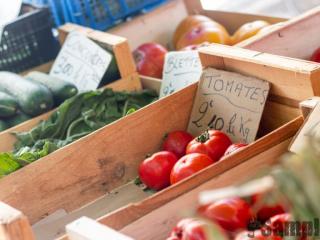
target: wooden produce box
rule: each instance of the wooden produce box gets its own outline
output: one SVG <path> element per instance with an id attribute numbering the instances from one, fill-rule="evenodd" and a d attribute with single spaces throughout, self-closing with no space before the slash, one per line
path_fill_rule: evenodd
<path id="1" fill-rule="evenodd" d="M 208 10 L 203 9 L 200 0 L 171 0 L 165 4 L 146 14 L 135 18 L 128 22 L 120 24 L 114 28 L 108 30 L 110 33 L 127 38 L 132 49 L 136 48 L 140 45 L 147 42 L 154 42 L 159 43 L 171 49 L 172 49 L 172 40 L 175 29 L 181 21 L 189 15 L 198 14 L 205 15 L 222 24 L 232 35 L 239 27 L 245 23 L 257 20 L 264 20 L 269 22 L 272 24 L 284 21 L 287 19 L 280 18 L 257 15 L 238 13 L 220 11 Z"/>
<path id="2" fill-rule="evenodd" d="M 166 239 L 177 222 L 183 218 L 186 210 L 196 209 L 198 202 L 198 197 L 200 192 L 217 188 L 226 187 L 232 185 L 236 185 L 256 175 L 260 171 L 277 163 L 281 155 L 285 153 L 292 138 L 293 133 L 297 131 L 302 123 L 302 116 L 290 122 L 273 134 L 269 135 L 269 139 L 272 136 L 274 144 L 264 151 L 256 155 L 252 156 L 245 161 L 223 173 L 214 175 L 192 190 L 188 188 L 183 194 L 168 202 L 161 199 L 161 193 L 137 204 L 131 204 L 111 214 L 104 216 L 96 220 L 105 226 L 115 229 L 132 239 L 147 240 L 151 239 L 158 240 Z M 27 240 L 44 239 L 36 236 L 36 233 L 34 233 L 26 216 L 17 210 L 0 202 L 0 233 L 0 239 L 9 240 L 21 239 L 22 240 Z M 96 239 L 98 235 L 107 240 L 110 236 L 110 231 L 105 230 L 100 226 L 90 224 L 85 226 L 86 229 L 80 228 L 71 232 L 67 230 L 68 234 L 58 240 Z M 240 157 L 244 150 L 234 154 L 233 159 Z M 284 132 L 291 133 L 284 138 L 282 137 L 276 140 L 277 136 L 283 135 Z M 187 182 L 183 182 L 180 186 L 175 186 L 183 189 Z M 163 202 L 162 206 L 159 205 L 158 201 Z M 62 227 L 64 230 L 66 226 L 64 222 Z M 254 143 L 252 147 L 259 146 Z M 165 190 L 167 195 L 171 192 Z M 153 211 L 145 211 L 150 208 Z M 158 207 L 154 207 L 153 204 L 157 205 Z M 205 171 L 200 174 L 204 175 Z M 87 238 L 80 238 L 85 236 Z"/>
<path id="3" fill-rule="evenodd" d="M 320 6 L 286 22 L 281 23 L 278 27 L 276 27 L 265 33 L 251 38 L 239 44 L 238 46 L 254 50 L 290 57 L 309 60 L 313 52 L 320 47 L 320 28 L 318 27 L 320 23 Z M 320 94 L 318 87 L 317 90 L 317 95 Z"/>
<path id="4" fill-rule="evenodd" d="M 159 207 L 169 201 L 222 173 L 290 138 L 294 135 L 300 126 L 302 118 L 285 125 L 299 115 L 299 109 L 287 105 L 283 102 L 274 103 L 268 100 L 261 124 L 259 138 L 244 150 L 228 157 L 223 161 L 213 165 L 195 175 L 152 196 L 142 195 L 142 190 L 131 183 L 130 191 L 123 194 L 116 190 L 124 186 L 136 177 L 139 164 L 144 159 L 145 155 L 159 150 L 164 135 L 172 130 L 186 129 L 197 88 L 197 83 L 156 102 L 77 141 L 35 162 L 0 180 L 0 200 L 5 202 L 23 211 L 33 224 L 44 217 L 61 209 L 71 214 L 98 198 L 111 195 L 104 205 L 118 205 L 106 212 L 99 210 L 91 214 L 97 217 L 131 203 L 128 207 L 119 210 L 112 215 L 110 224 L 117 225 L 119 221 L 129 223 Z M 290 99 L 302 99 L 312 95 L 311 79 L 314 73 L 320 71 L 320 67 L 311 63 L 306 63 L 300 66 L 301 60 L 289 60 L 285 58 L 222 45 L 215 45 L 201 50 L 201 59 L 204 66 L 228 70 L 254 76 L 272 83 L 271 93 L 280 100 L 284 97 Z M 302 85 L 306 89 L 297 96 L 296 92 Z M 59 218 L 52 226 L 56 227 L 64 221 Z M 141 199 L 132 201 L 132 198 L 139 195 Z M 287 89 L 289 81 L 291 88 Z"/>

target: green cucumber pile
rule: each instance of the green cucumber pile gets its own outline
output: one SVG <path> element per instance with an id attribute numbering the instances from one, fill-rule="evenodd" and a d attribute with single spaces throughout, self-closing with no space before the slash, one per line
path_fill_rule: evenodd
<path id="1" fill-rule="evenodd" d="M 157 99 L 157 93 L 151 90 L 145 90 L 137 92 L 116 92 L 111 89 L 98 90 L 81 93 L 63 102 L 53 113 L 48 120 L 41 122 L 28 132 L 15 133 L 17 140 L 14 150 L 11 152 L 0 153 L 0 178 L 11 173 L 24 166 L 29 164 L 38 159 L 43 157 L 64 146 L 108 124 L 117 120 L 126 115 L 131 113 L 140 108 L 141 108 Z"/>
<path id="2" fill-rule="evenodd" d="M 50 110 L 54 107 L 60 105 L 65 100 L 77 94 L 78 91 L 75 85 L 61 79 L 53 78 L 46 74 L 38 72 L 30 72 L 25 78 L 13 73 L 1 71 L 0 74 L 0 131 L 1 131 L 14 126 L 31 118 L 39 115 Z"/>

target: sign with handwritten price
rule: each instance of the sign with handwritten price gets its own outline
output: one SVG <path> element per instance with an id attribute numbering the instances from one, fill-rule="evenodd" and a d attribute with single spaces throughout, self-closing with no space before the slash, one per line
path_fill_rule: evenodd
<path id="1" fill-rule="evenodd" d="M 188 127 L 188 131 L 197 136 L 207 129 L 214 129 L 223 131 L 231 138 L 233 142 L 237 142 L 250 143 L 254 141 L 258 130 L 261 118 L 270 87 L 269 82 L 252 77 L 244 76 L 240 74 L 209 68 L 204 70 L 199 84 L 192 111 Z"/>
<path id="2" fill-rule="evenodd" d="M 112 60 L 112 55 L 103 49 L 98 45 L 83 35 L 79 33 L 74 32 L 69 34 L 50 72 L 50 75 L 73 83 L 77 86 L 79 91 L 95 90 L 99 85 Z"/>
<path id="3" fill-rule="evenodd" d="M 170 52 L 166 54 L 164 67 L 163 74 L 163 79 L 161 83 L 160 98 L 171 94 L 174 92 L 179 90 L 199 80 L 201 75 L 202 69 L 201 63 L 199 58 L 198 51 L 180 51 L 178 52 Z"/>

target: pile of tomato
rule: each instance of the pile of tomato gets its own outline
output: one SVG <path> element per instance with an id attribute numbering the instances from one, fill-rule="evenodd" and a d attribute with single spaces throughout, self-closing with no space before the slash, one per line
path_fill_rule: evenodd
<path id="1" fill-rule="evenodd" d="M 199 207 L 197 211 L 198 217 L 196 218 L 186 218 L 179 221 L 171 233 L 167 240 L 208 240 L 215 239 L 228 240 L 232 239 L 239 240 L 248 240 L 252 239 L 265 240 L 281 240 L 285 234 L 285 226 L 292 218 L 290 214 L 286 212 L 285 204 L 274 201 L 260 201 L 266 197 L 266 193 L 260 193 L 246 199 L 243 199 L 238 197 L 228 198 L 214 202 L 214 203 Z"/>
<path id="2" fill-rule="evenodd" d="M 221 131 L 213 130 L 209 130 L 195 138 L 187 132 L 183 131 L 175 131 L 170 133 L 166 136 L 162 146 L 162 150 L 148 157 L 140 164 L 139 171 L 140 180 L 149 188 L 157 191 L 176 183 L 217 162 L 227 155 L 230 154 L 239 149 L 246 146 L 246 144 L 242 143 L 233 144 L 228 136 Z"/>

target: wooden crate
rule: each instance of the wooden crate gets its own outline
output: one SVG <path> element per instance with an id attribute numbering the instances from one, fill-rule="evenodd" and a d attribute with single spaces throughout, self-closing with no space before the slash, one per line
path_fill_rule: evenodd
<path id="1" fill-rule="evenodd" d="M 200 14 L 205 15 L 220 23 L 225 26 L 228 31 L 232 33 L 238 28 L 245 23 L 256 20 L 264 20 L 273 24 L 284 21 L 287 19 L 280 18 L 257 15 L 238 13 L 209 10 L 203 9 L 200 0 L 172 0 L 167 3 L 148 13 L 141 16 L 137 17 L 130 21 L 119 25 L 116 27 L 108 30 L 110 33 L 127 38 L 132 49 L 134 49 L 140 45 L 147 42 L 156 42 L 168 47 L 171 48 L 173 35 L 176 28 L 183 19 L 189 15 L 196 14 Z"/>
<path id="2" fill-rule="evenodd" d="M 158 151 L 164 134 L 173 130 L 186 129 L 198 84 L 194 84 L 182 90 L 158 101 L 71 144 L 35 162 L 0 180 L 0 200 L 22 210 L 30 220 L 32 224 L 62 208 L 67 212 L 72 212 L 117 188 L 121 187 L 137 176 L 137 169 L 146 154 Z M 138 206 L 138 214 L 133 210 L 131 215 L 125 210 L 119 210 L 120 217 L 129 223 L 159 207 L 169 201 L 222 173 L 284 141 L 293 136 L 301 124 L 301 119 L 277 129 L 299 115 L 299 109 L 279 103 L 268 102 L 261 124 L 261 138 L 249 146 L 246 150 L 230 156 L 224 161 L 211 166 L 203 171 L 180 183 L 157 193 L 149 198 L 141 195 L 141 199 L 147 198 L 140 204 L 133 204 L 133 209 Z M 201 50 L 201 58 L 203 65 L 230 70 L 255 76 L 271 82 L 273 89 L 282 88 L 281 86 L 295 75 L 295 81 L 291 82 L 298 87 L 300 83 L 306 81 L 318 69 L 312 68 L 313 64 L 306 64 L 298 71 L 294 66 L 300 62 L 296 60 L 290 60 L 288 66 L 284 64 L 283 57 L 272 56 L 274 61 L 266 61 L 271 55 L 218 45 Z M 126 202 L 122 201 L 122 194 L 118 199 L 116 193 L 111 200 L 105 204 L 118 204 L 114 210 L 131 202 L 136 202 L 129 198 L 141 194 L 142 190 L 135 186 Z M 312 94 L 311 84 L 306 84 L 307 94 Z M 288 98 L 294 98 L 294 92 L 290 90 L 291 94 L 286 93 Z M 146 83 L 155 88 L 157 81 L 153 83 Z M 260 58 L 253 57 L 259 54 Z M 252 74 L 246 70 L 251 69 Z M 279 63 L 278 67 L 273 63 Z M 117 224 L 116 220 L 112 223 Z"/>
<path id="3" fill-rule="evenodd" d="M 309 60 L 313 52 L 320 47 L 320 31 L 319 27 L 320 21 L 320 6 L 286 22 L 281 23 L 279 26 L 273 29 L 269 32 L 253 37 L 243 42 L 238 44 L 238 46 L 259 51 L 290 57 L 302 59 Z"/>
<path id="4" fill-rule="evenodd" d="M 256 147 L 263 147 L 265 151 L 259 151 L 255 155 L 251 153 L 249 158 L 238 165 L 222 173 L 217 173 L 217 169 L 213 171 L 213 166 L 186 181 L 181 182 L 174 188 L 170 188 L 143 201 L 136 204 L 131 204 L 117 211 L 102 217 L 96 221 L 106 226 L 111 227 L 121 233 L 134 239 L 145 240 L 153 239 L 158 240 L 166 239 L 174 226 L 182 218 L 186 210 L 196 209 L 198 196 L 201 191 L 234 185 L 255 176 L 260 171 L 277 163 L 281 155 L 285 153 L 294 133 L 298 130 L 302 123 L 302 115 L 268 136 L 269 140 L 274 143 L 266 148 L 267 137 L 261 139 L 253 144 L 251 148 Z M 28 220 L 25 215 L 15 209 L 0 202 L 0 226 L 0 239 L 9 240 L 21 239 L 22 240 L 35 240 L 35 234 L 33 234 Z M 82 232 L 80 228 L 78 238 L 67 235 L 63 236 L 58 240 L 67 240 L 90 239 L 88 238 L 80 238 Z M 228 161 L 233 161 L 238 158 L 242 158 L 245 151 L 239 151 L 230 157 Z M 176 196 L 175 189 L 185 189 L 179 196 L 168 201 L 165 198 L 171 195 Z M 101 226 L 97 226 L 93 225 L 91 229 L 86 229 L 86 233 L 90 232 L 92 236 L 97 234 L 93 231 L 101 230 Z M 202 183 L 191 190 L 187 185 L 193 182 L 200 182 L 199 178 L 205 179 Z M 100 236 L 106 238 L 111 236 L 107 234 Z M 223 161 L 220 165 L 227 162 Z"/>

